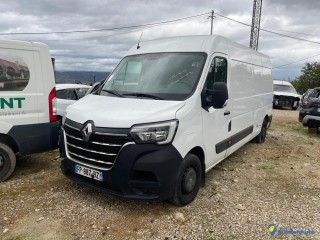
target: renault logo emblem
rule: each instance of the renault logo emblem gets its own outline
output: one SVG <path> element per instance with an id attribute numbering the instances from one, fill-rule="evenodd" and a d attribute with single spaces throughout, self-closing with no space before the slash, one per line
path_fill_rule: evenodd
<path id="1" fill-rule="evenodd" d="M 81 132 L 82 132 L 83 140 L 88 141 L 89 141 L 91 135 L 93 131 L 93 123 L 89 122 L 84 126 L 84 127 Z"/>

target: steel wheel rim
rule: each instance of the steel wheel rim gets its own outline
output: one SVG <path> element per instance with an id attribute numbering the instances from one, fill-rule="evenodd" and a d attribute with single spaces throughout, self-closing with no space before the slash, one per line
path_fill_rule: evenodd
<path id="1" fill-rule="evenodd" d="M 191 167 L 187 169 L 186 170 L 183 177 L 182 182 L 182 188 L 183 192 L 188 193 L 193 192 L 191 191 L 195 188 L 197 180 L 197 174 L 194 168 L 192 167 Z"/>

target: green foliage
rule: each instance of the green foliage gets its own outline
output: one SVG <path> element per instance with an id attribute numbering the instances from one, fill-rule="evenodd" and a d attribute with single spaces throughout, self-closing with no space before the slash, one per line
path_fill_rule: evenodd
<path id="1" fill-rule="evenodd" d="M 306 90 L 311 88 L 320 87 L 320 63 L 318 62 L 309 63 L 307 62 L 301 71 L 303 73 L 298 77 L 292 83 L 298 93 L 302 94 L 307 91 Z"/>
<path id="2" fill-rule="evenodd" d="M 6 82 L 7 80 L 6 76 L 4 75 L 0 75 L 0 82 Z"/>

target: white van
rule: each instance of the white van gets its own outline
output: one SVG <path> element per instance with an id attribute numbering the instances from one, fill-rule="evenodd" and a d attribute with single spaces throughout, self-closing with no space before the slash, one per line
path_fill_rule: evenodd
<path id="1" fill-rule="evenodd" d="M 55 100 L 56 96 L 53 64 L 47 46 L 40 43 L 6 40 L 0 40 L 0 182 L 8 178 L 14 170 L 16 163 L 15 153 L 22 155 L 40 152 L 57 148 L 58 144 L 59 126 L 55 112 Z"/>
<path id="2" fill-rule="evenodd" d="M 266 131 L 271 121 L 272 113 L 273 85 L 271 75 L 271 65 L 268 57 L 220 36 L 187 36 L 142 42 L 137 46 L 132 47 L 101 87 L 96 95 L 88 95 L 69 107 L 63 119 L 63 128 L 61 136 L 61 171 L 69 178 L 77 182 L 108 193 L 130 198 L 153 200 L 170 200 L 174 205 L 183 206 L 193 201 L 199 189 L 204 183 L 206 172 L 250 140 L 260 143 L 265 141 Z"/>

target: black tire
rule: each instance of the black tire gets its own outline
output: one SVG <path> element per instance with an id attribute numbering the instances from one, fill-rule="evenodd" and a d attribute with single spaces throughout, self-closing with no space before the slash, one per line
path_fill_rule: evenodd
<path id="1" fill-rule="evenodd" d="M 196 155 L 191 154 L 187 154 L 180 166 L 178 170 L 175 186 L 175 189 L 173 197 L 170 200 L 171 203 L 177 206 L 184 206 L 192 202 L 195 198 L 199 190 L 201 182 L 202 174 L 201 163 L 199 159 Z"/>
<path id="2" fill-rule="evenodd" d="M 0 182 L 1 182 L 7 179 L 11 175 L 15 168 L 16 164 L 16 157 L 13 151 L 8 145 L 1 143 L 0 144 Z"/>
<path id="3" fill-rule="evenodd" d="M 57 116 L 57 121 L 59 122 L 59 126 L 63 125 L 62 124 L 62 116 L 58 115 Z"/>
<path id="4" fill-rule="evenodd" d="M 293 102 L 292 106 L 292 110 L 294 110 L 294 111 L 298 109 L 299 103 L 298 102 Z M 295 104 L 296 103 L 296 106 L 294 106 Z"/>
<path id="5" fill-rule="evenodd" d="M 262 125 L 260 133 L 253 139 L 253 142 L 256 143 L 260 144 L 265 142 L 267 132 L 267 128 L 268 122 L 266 118 L 265 118 Z"/>

